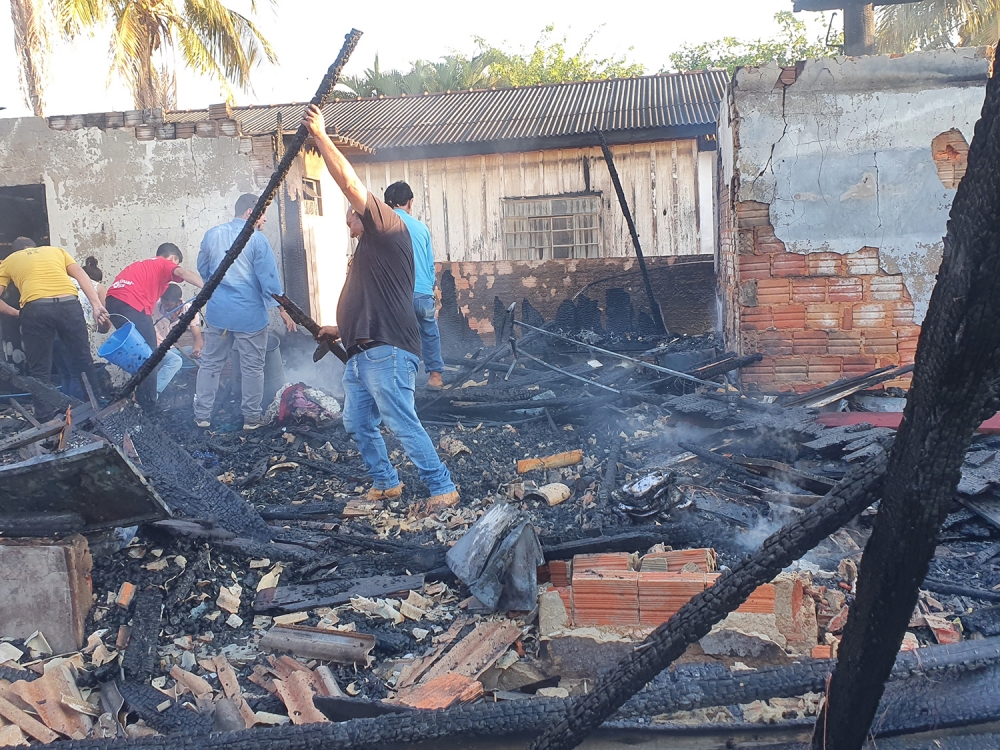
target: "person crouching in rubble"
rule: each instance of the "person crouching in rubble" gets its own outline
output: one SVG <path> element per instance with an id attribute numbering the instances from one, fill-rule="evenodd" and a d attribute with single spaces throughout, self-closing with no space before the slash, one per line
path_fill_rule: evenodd
<path id="1" fill-rule="evenodd" d="M 209 428 L 222 371 L 235 346 L 239 356 L 239 373 L 242 390 L 241 408 L 244 430 L 255 430 L 267 424 L 262 412 L 264 388 L 264 369 L 268 336 L 268 308 L 278 306 L 271 294 L 282 294 L 275 257 L 269 241 L 261 231 L 267 218 L 262 215 L 243 251 L 228 270 L 204 310 L 205 327 L 204 336 L 205 346 L 197 378 L 194 418 L 198 428 Z M 198 268 L 205 278 L 212 276 L 250 217 L 259 197 L 254 194 L 243 194 L 235 203 L 235 219 L 208 230 L 203 238 L 198 259 Z M 289 332 L 296 330 L 294 323 L 282 309 L 281 316 Z"/>
<path id="2" fill-rule="evenodd" d="M 185 281 L 200 289 L 203 285 L 201 276 L 180 266 L 184 255 L 174 243 L 163 243 L 158 247 L 155 257 L 130 264 L 121 271 L 110 286 L 107 293 L 107 307 L 116 328 L 120 328 L 130 321 L 152 350 L 157 349 L 157 339 L 152 315 L 156 304 L 171 282 Z M 147 410 L 155 409 L 156 400 L 156 380 L 147 377 L 137 388 L 136 397 L 140 406 Z"/>
<path id="3" fill-rule="evenodd" d="M 403 220 L 411 237 L 415 266 L 415 281 L 413 304 L 420 332 L 422 356 L 428 376 L 428 388 L 443 388 L 442 376 L 444 365 L 441 350 L 441 340 L 437 322 L 434 296 L 435 274 L 434 258 L 429 229 L 425 224 L 411 215 L 414 197 L 412 190 L 405 181 L 399 181 L 387 186 L 384 195 L 385 201 Z"/>
<path id="4" fill-rule="evenodd" d="M 170 348 L 165 354 L 157 374 L 156 389 L 158 398 L 169 384 L 183 365 L 184 360 L 181 352 L 195 359 L 200 359 L 205 344 L 200 328 L 193 320 L 187 330 L 175 346 Z M 171 282 L 157 303 L 153 315 L 157 346 L 161 345 L 175 323 L 190 305 L 184 304 L 181 287 Z M 190 333 L 190 344 L 184 339 Z"/>
<path id="5" fill-rule="evenodd" d="M 347 221 L 352 236 L 359 239 L 337 307 L 338 326 L 322 327 L 319 338 L 342 339 L 349 357 L 343 379 L 345 398 L 343 414 L 344 427 L 354 439 L 374 484 L 367 497 L 372 500 L 400 497 L 403 488 L 395 468 L 391 465 L 379 426 L 384 421 L 402 445 L 431 493 L 427 511 L 455 505 L 460 499 L 449 472 L 416 414 L 414 400 L 415 379 L 422 345 L 413 304 L 415 269 L 410 235 L 402 219 L 364 186 L 352 166 L 327 136 L 323 114 L 315 105 L 308 107 L 303 119 L 333 178 L 350 203 Z"/>
<path id="6" fill-rule="evenodd" d="M 13 242 L 13 252 L 0 263 L 0 294 L 12 282 L 20 292 L 20 311 L 0 300 L 0 313 L 19 318 L 25 357 L 29 374 L 45 383 L 49 383 L 52 371 L 54 339 L 58 335 L 66 353 L 72 379 L 72 395 L 82 399 L 87 398 L 79 375 L 86 373 L 91 382 L 95 382 L 88 327 L 77 293 L 77 283 L 89 301 L 96 324 L 103 325 L 109 323 L 109 316 L 85 270 L 62 248 L 48 246 L 38 247 L 31 238 L 19 237 Z"/>

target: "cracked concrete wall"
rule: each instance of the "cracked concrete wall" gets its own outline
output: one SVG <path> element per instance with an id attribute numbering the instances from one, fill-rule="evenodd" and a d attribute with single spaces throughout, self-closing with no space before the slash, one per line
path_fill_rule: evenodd
<path id="1" fill-rule="evenodd" d="M 162 242 L 174 242 L 185 253 L 184 266 L 195 270 L 200 241 L 208 228 L 231 219 L 238 195 L 261 190 L 251 162 L 250 138 L 220 137 L 140 141 L 127 131 L 92 127 L 69 131 L 51 130 L 43 118 L 0 119 L 0 186 L 44 185 L 52 243 L 63 247 L 81 261 L 90 254 L 98 258 L 107 284 L 129 263 L 152 256 Z M 276 209 L 272 203 L 265 232 L 280 259 L 279 230 Z"/>
<path id="2" fill-rule="evenodd" d="M 966 48 L 887 56 L 808 60 L 789 86 L 778 81 L 783 70 L 776 65 L 738 70 L 733 83 L 733 101 L 739 122 L 739 143 L 733 161 L 739 185 L 735 200 L 769 204 L 774 233 L 791 253 L 832 252 L 845 255 L 866 247 L 879 248 L 884 272 L 902 275 L 914 303 L 916 323 L 923 320 L 940 259 L 946 220 L 956 191 L 943 185 L 931 153 L 932 140 L 944 132 L 956 128 L 969 142 L 981 109 L 990 63 L 985 48 Z"/>

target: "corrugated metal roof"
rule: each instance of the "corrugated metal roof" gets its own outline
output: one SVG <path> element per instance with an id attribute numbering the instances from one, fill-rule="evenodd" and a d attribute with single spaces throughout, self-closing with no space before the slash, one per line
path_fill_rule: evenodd
<path id="1" fill-rule="evenodd" d="M 527 87 L 370 99 L 331 100 L 323 110 L 329 129 L 374 149 L 384 158 L 404 152 L 450 152 L 477 153 L 526 148 L 558 147 L 576 139 L 591 142 L 596 127 L 606 131 L 611 141 L 690 137 L 694 134 L 713 132 L 728 81 L 727 71 L 694 72 Z M 233 113 L 245 135 L 276 132 L 279 111 L 285 129 L 295 129 L 305 104 L 235 107 Z M 166 112 L 167 122 L 206 119 L 207 110 Z"/>

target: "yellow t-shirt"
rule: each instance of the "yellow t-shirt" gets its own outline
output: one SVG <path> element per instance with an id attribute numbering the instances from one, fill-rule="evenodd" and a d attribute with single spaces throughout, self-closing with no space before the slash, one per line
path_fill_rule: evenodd
<path id="1" fill-rule="evenodd" d="M 20 291 L 20 304 L 22 308 L 28 303 L 39 299 L 66 296 L 77 297 L 77 289 L 67 271 L 69 265 L 76 263 L 75 259 L 62 248 L 46 246 L 23 249 L 13 253 L 0 262 L 0 287 L 13 283 Z"/>

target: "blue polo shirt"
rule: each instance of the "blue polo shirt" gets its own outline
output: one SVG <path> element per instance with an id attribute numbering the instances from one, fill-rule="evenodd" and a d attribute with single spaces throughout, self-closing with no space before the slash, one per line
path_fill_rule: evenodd
<path id="1" fill-rule="evenodd" d="M 412 216 L 401 208 L 395 208 L 395 212 L 402 218 L 410 234 L 413 250 L 415 269 L 415 279 L 414 294 L 434 295 L 435 275 L 434 257 L 429 229 L 425 224 Z"/>

